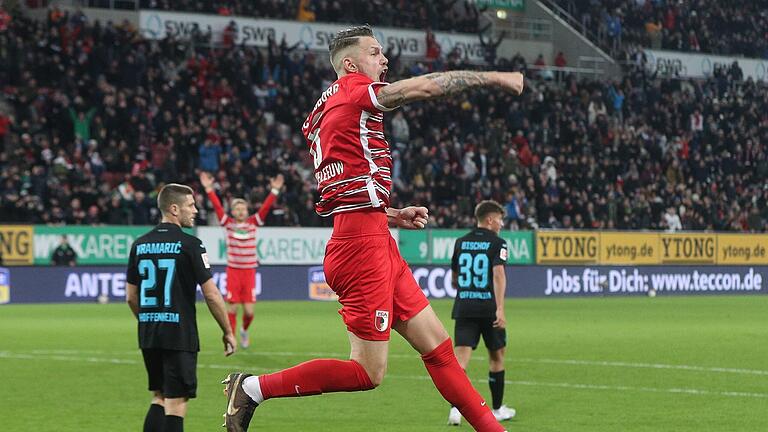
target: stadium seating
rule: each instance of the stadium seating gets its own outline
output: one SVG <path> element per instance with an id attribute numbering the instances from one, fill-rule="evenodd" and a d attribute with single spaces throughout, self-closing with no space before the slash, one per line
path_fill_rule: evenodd
<path id="1" fill-rule="evenodd" d="M 376 0 L 370 1 L 348 0 L 243 0 L 239 1 L 185 0 L 144 0 L 140 3 L 143 8 L 173 11 L 199 12 L 229 15 L 310 21 L 352 23 L 375 23 L 380 26 L 455 31 L 470 33 L 476 32 L 478 27 L 477 19 L 479 11 L 473 2 L 462 0 Z"/>
<path id="2" fill-rule="evenodd" d="M 0 32 L 0 80 L 5 83 L 0 105 L 0 220 L 8 222 L 87 224 L 146 224 L 158 221 L 153 199 L 160 183 L 174 181 L 196 185 L 198 169 L 214 171 L 224 199 L 243 196 L 257 205 L 267 193 L 268 177 L 282 171 L 286 176 L 286 190 L 266 223 L 289 226 L 321 226 L 331 224 L 312 211 L 316 193 L 311 162 L 299 130 L 309 107 L 335 77 L 323 56 L 279 46 L 266 50 L 243 47 L 209 49 L 171 40 L 143 41 L 128 24 L 87 23 L 83 16 L 52 13 L 48 22 L 37 23 L 15 17 L 5 32 Z M 764 231 L 768 217 L 768 157 L 768 86 L 739 80 L 738 70 L 721 71 L 708 81 L 667 80 L 651 76 L 641 66 L 630 68 L 623 82 L 580 80 L 568 75 L 561 83 L 534 78 L 522 98 L 479 91 L 445 100 L 410 105 L 387 116 L 386 128 L 394 152 L 392 205 L 419 204 L 430 207 L 435 227 L 463 227 L 471 225 L 472 206 L 480 199 L 493 197 L 508 207 L 508 226 L 529 227 L 666 229 L 675 211 L 683 229 Z M 390 80 L 424 72 L 425 65 L 401 63 L 390 72 Z M 525 61 L 520 57 L 498 60 L 500 69 L 525 69 Z M 201 193 L 199 223 L 206 224 L 211 212 Z M 442 65 L 449 69 L 469 67 L 450 55 Z"/>
<path id="3" fill-rule="evenodd" d="M 620 50 L 619 45 L 634 45 L 676 51 L 687 51 L 768 59 L 768 2 L 764 0 L 735 0 L 726 2 L 714 0 L 699 0 L 682 2 L 658 0 L 552 0 L 566 10 L 588 30 L 605 47 L 615 52 Z"/>

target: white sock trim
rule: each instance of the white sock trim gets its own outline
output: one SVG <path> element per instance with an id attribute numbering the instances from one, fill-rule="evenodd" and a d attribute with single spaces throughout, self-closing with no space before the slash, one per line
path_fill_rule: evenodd
<path id="1" fill-rule="evenodd" d="M 260 385 L 259 380 L 257 376 L 251 376 L 244 379 L 242 385 L 244 390 L 247 395 L 253 399 L 256 403 L 261 404 L 264 400 Z"/>

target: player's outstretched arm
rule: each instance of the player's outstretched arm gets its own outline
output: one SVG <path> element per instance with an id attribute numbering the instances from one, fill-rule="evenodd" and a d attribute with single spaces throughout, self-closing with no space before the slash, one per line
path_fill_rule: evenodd
<path id="1" fill-rule="evenodd" d="M 213 206 L 218 219 L 221 224 L 225 216 L 224 209 L 214 189 L 214 185 L 215 179 L 208 173 L 203 171 L 199 174 L 200 182 Z"/>
<path id="2" fill-rule="evenodd" d="M 263 202 L 258 212 L 255 216 L 256 223 L 260 226 L 264 225 L 268 214 L 276 200 L 284 184 L 284 178 L 283 174 L 276 174 L 278 175 L 270 180 L 270 193 Z"/>
<path id="3" fill-rule="evenodd" d="M 437 72 L 401 80 L 381 88 L 377 94 L 378 103 L 387 108 L 393 109 L 404 104 L 416 101 L 436 98 L 444 96 L 449 96 L 474 87 L 497 87 L 518 95 L 522 93 L 524 85 L 524 76 L 518 72 L 489 72 L 467 71 L 448 71 L 446 72 Z"/>
<path id="4" fill-rule="evenodd" d="M 210 279 L 201 285 L 201 289 L 208 307 L 211 313 L 220 327 L 223 333 L 223 340 L 225 351 L 227 357 L 235 352 L 236 341 L 230 324 L 227 315 L 225 304 L 220 292 L 213 279 Z"/>

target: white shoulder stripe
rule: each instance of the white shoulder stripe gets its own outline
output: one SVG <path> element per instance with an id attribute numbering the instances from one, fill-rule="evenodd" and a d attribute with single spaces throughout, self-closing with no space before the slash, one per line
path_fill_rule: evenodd
<path id="1" fill-rule="evenodd" d="M 388 108 L 384 106 L 379 103 L 375 92 L 373 88 L 373 84 L 382 85 L 388 85 L 388 83 L 378 82 L 372 82 L 368 87 L 369 94 L 373 105 L 375 107 L 381 111 L 392 111 L 398 107 Z"/>

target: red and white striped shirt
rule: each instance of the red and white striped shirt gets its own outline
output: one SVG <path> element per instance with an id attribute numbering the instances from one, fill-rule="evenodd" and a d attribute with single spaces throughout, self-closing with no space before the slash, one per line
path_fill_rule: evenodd
<path id="1" fill-rule="evenodd" d="M 270 193 L 263 203 L 258 213 L 251 215 L 243 222 L 238 222 L 233 218 L 225 213 L 220 201 L 214 190 L 206 194 L 211 201 L 220 223 L 225 228 L 227 236 L 226 244 L 227 248 L 227 266 L 233 268 L 239 268 L 248 269 L 258 267 L 257 243 L 256 232 L 258 226 L 264 225 L 264 220 L 276 199 L 275 193 Z"/>
<path id="2" fill-rule="evenodd" d="M 384 136 L 383 125 L 383 111 L 391 110 L 379 104 L 376 94 L 387 83 L 375 82 L 361 73 L 350 73 L 338 79 L 323 93 L 302 127 L 302 132 L 308 141 L 313 160 L 320 199 L 316 206 L 317 213 L 321 216 L 367 208 L 386 208 L 389 204 L 392 162 L 389 145 Z"/>

